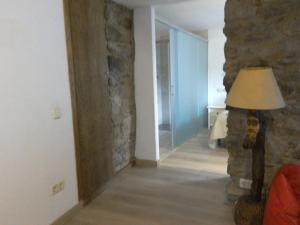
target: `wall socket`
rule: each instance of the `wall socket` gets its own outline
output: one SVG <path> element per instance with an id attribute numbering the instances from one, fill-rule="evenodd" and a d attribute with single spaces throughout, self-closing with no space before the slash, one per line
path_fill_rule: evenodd
<path id="1" fill-rule="evenodd" d="M 51 195 L 53 196 L 62 191 L 63 190 L 64 190 L 65 185 L 65 181 L 63 180 L 58 183 L 52 186 L 51 191 Z"/>
<path id="2" fill-rule="evenodd" d="M 60 119 L 62 115 L 61 110 L 59 106 L 58 106 L 54 107 L 54 108 L 52 112 L 52 116 L 54 120 L 56 120 Z"/>
<path id="3" fill-rule="evenodd" d="M 247 189 L 251 189 L 252 181 L 252 180 L 241 178 L 239 182 L 239 184 L 240 188 Z"/>

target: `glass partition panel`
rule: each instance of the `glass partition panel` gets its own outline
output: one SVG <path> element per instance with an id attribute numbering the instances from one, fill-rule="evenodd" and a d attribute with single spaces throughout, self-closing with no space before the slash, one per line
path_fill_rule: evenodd
<path id="1" fill-rule="evenodd" d="M 197 134 L 201 128 L 207 127 L 207 116 L 208 88 L 208 46 L 207 42 L 202 40 L 187 33 L 179 31 L 175 29 L 170 29 L 170 53 L 171 85 L 172 119 L 172 125 L 173 145 L 176 147 L 182 144 L 189 139 Z"/>
<path id="2" fill-rule="evenodd" d="M 157 72 L 157 100 L 159 135 L 159 142 L 160 152 L 161 158 L 173 149 L 172 142 L 171 105 L 171 101 L 170 90 L 171 86 L 170 79 L 170 28 L 166 25 L 157 21 L 156 22 L 156 50 Z"/>

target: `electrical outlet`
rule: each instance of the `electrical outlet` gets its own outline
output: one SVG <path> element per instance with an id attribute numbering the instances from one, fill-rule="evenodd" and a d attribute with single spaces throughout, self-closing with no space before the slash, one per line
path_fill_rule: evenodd
<path id="1" fill-rule="evenodd" d="M 61 114 L 61 110 L 59 106 L 57 106 L 53 109 L 52 116 L 54 120 L 56 120 L 60 119 L 62 115 Z"/>
<path id="2" fill-rule="evenodd" d="M 65 181 L 63 180 L 58 183 L 52 186 L 51 192 L 52 196 L 55 195 L 63 190 L 65 186 Z"/>
<path id="3" fill-rule="evenodd" d="M 247 189 L 251 189 L 252 181 L 252 180 L 241 178 L 239 184 L 240 188 Z"/>

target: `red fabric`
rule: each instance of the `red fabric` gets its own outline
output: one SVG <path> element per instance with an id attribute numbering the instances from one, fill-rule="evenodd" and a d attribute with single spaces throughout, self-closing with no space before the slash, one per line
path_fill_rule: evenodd
<path id="1" fill-rule="evenodd" d="M 300 166 L 296 165 L 284 165 L 277 173 L 274 178 L 272 184 L 271 190 L 269 196 L 265 209 L 264 221 L 264 225 L 300 225 Z"/>

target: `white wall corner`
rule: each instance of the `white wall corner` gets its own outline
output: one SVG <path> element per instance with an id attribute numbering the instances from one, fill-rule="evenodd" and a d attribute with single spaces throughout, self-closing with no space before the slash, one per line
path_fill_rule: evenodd
<path id="1" fill-rule="evenodd" d="M 0 145 L 0 197 L 1 201 L 0 208 L 0 224 L 11 225 L 45 225 L 49 224 L 73 207 L 78 203 L 78 197 L 74 141 L 73 132 L 72 113 L 65 32 L 63 0 L 29 0 L 23 1 L 12 0 L 2 1 L 0 12 L 1 17 L 0 22 L 1 29 L 0 48 L 0 97 L 1 105 L 0 122 L 1 126 L 0 131 L 1 140 Z M 63 182 L 63 187 L 58 194 L 53 195 L 53 186 Z M 54 110 L 56 115 L 52 115 Z"/>
<path id="2" fill-rule="evenodd" d="M 136 149 L 135 158 L 143 160 L 159 161 L 159 148 L 158 125 L 157 93 L 157 86 L 156 57 L 155 26 L 155 9 L 149 6 L 149 7 L 138 8 L 134 10 L 134 27 L 135 49 L 135 61 L 134 65 L 135 75 L 135 87 L 136 109 L 137 114 L 136 145 Z"/>
<path id="3" fill-rule="evenodd" d="M 217 28 L 208 30 L 208 105 L 223 105 L 226 97 L 226 92 L 223 83 L 224 76 L 225 74 L 223 70 L 223 66 L 225 62 L 224 49 L 226 38 L 223 32 L 223 28 Z"/>

